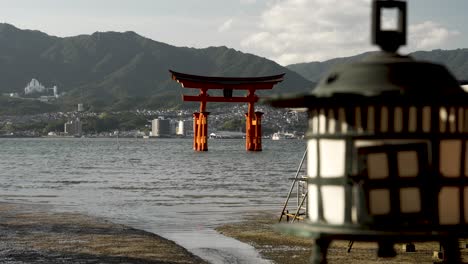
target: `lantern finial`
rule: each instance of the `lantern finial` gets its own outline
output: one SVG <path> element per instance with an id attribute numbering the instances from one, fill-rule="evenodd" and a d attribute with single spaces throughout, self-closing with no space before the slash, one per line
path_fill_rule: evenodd
<path id="1" fill-rule="evenodd" d="M 372 43 L 380 46 L 383 51 L 392 52 L 396 52 L 400 46 L 406 44 L 406 22 L 407 13 L 406 10 L 406 2 L 402 1 L 390 0 L 374 0 L 372 8 Z M 396 28 L 392 30 L 383 29 L 384 24 L 383 17 L 383 11 L 386 9 L 396 9 L 398 16 L 396 23 Z"/>

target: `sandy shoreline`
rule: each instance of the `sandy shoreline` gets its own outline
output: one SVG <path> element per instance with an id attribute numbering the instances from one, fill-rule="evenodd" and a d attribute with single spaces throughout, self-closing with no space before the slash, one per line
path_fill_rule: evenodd
<path id="1" fill-rule="evenodd" d="M 207 263 L 175 243 L 152 233 L 113 223 L 107 220 L 76 213 L 57 213 L 39 208 L 35 205 L 8 203 L 0 202 L 0 263 L 162 263 L 166 264 L 185 263 Z"/>
<path id="2" fill-rule="evenodd" d="M 208 263 L 172 241 L 149 232 L 136 229 L 124 225 L 113 223 L 108 220 L 76 213 L 60 213 L 54 212 L 41 205 L 9 203 L 0 202 L 0 263 L 7 263 L 149 263 L 161 263 L 165 264 L 188 263 Z M 265 258 L 275 263 L 308 263 L 310 256 L 310 248 L 313 243 L 309 240 L 280 234 L 272 228 L 277 222 L 277 215 L 270 212 L 262 212 L 261 214 L 247 218 L 244 221 L 221 226 L 215 229 L 225 236 L 234 238 L 251 245 Z M 438 244 L 434 242 L 416 244 L 416 253 L 404 253 L 401 249 L 401 245 L 395 245 L 398 253 L 396 258 L 384 259 L 376 257 L 376 244 L 370 243 L 355 243 L 351 253 L 346 252 L 347 241 L 341 241 L 333 244 L 328 253 L 328 263 L 389 263 L 433 263 L 432 255 L 434 251 L 438 249 Z M 468 249 L 461 249 L 463 260 L 468 263 Z"/>
<path id="3" fill-rule="evenodd" d="M 229 224 L 216 228 L 217 231 L 226 236 L 230 236 L 253 246 L 265 259 L 269 259 L 275 263 L 288 264 L 309 263 L 311 252 L 312 241 L 308 239 L 291 236 L 278 233 L 273 227 L 277 223 L 279 214 L 275 214 L 270 212 L 263 212 L 261 214 L 247 218 L 242 222 Z M 358 242 L 354 243 L 351 253 L 347 253 L 347 247 L 348 241 L 339 241 L 333 243 L 329 249 L 327 259 L 328 263 L 366 264 L 383 263 L 389 264 L 398 263 L 434 263 L 433 256 L 433 252 L 439 250 L 439 245 L 437 242 L 415 243 L 416 247 L 416 252 L 408 253 L 402 251 L 402 244 L 394 245 L 398 255 L 394 258 L 378 258 L 376 253 L 377 247 L 377 243 L 370 243 Z M 468 263 L 468 249 L 462 247 L 461 252 L 464 263 Z"/>

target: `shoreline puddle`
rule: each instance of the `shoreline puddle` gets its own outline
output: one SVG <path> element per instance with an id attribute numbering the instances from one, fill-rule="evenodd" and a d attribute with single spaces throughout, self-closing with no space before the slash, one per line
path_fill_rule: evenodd
<path id="1" fill-rule="evenodd" d="M 221 234 L 214 230 L 206 229 L 207 230 L 191 231 L 186 231 L 170 233 L 166 233 L 158 234 L 175 242 L 179 245 L 185 248 L 192 253 L 213 264 L 247 264 L 251 263 L 264 264 L 271 264 L 270 260 L 263 259 L 253 247 L 247 244 Z"/>

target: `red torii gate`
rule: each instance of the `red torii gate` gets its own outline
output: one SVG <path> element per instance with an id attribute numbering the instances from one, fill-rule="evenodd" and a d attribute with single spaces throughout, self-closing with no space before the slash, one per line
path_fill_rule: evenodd
<path id="1" fill-rule="evenodd" d="M 207 118 L 209 114 L 206 110 L 207 102 L 231 102 L 235 103 L 248 102 L 248 112 L 245 114 L 246 118 L 246 150 L 251 151 L 262 151 L 261 139 L 262 135 L 261 126 L 261 119 L 263 112 L 254 112 L 254 104 L 260 99 L 255 93 L 256 90 L 265 90 L 272 89 L 275 84 L 283 81 L 284 74 L 270 76 L 256 77 L 217 77 L 201 76 L 181 73 L 169 70 L 173 79 L 180 83 L 183 88 L 196 88 L 200 90 L 199 95 L 193 96 L 187 95 L 183 95 L 183 101 L 196 101 L 200 102 L 200 111 L 193 114 L 194 120 L 194 137 L 193 148 L 197 151 L 208 151 L 207 139 L 208 135 Z M 223 89 L 223 96 L 212 96 L 208 95 L 208 89 Z M 233 90 L 245 90 L 249 93 L 244 97 L 232 97 Z"/>

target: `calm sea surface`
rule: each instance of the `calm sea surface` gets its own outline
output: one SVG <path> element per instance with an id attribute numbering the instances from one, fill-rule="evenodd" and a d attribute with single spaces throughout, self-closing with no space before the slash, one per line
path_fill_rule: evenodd
<path id="1" fill-rule="evenodd" d="M 79 138 L 36 138 L 32 139 L 0 139 L 0 201 L 29 202 L 54 205 L 55 210 L 79 212 L 108 218 L 116 222 L 127 224 L 178 240 L 182 240 L 182 236 L 193 234 L 201 230 L 211 230 L 218 225 L 239 220 L 247 214 L 254 213 L 258 210 L 281 210 L 282 204 L 305 148 L 305 142 L 300 140 L 283 140 L 278 141 L 264 140 L 263 145 L 264 151 L 256 153 L 245 152 L 243 140 L 232 140 L 214 139 L 209 141 L 209 151 L 201 153 L 194 152 L 191 147 L 192 139 L 101 139 Z"/>

